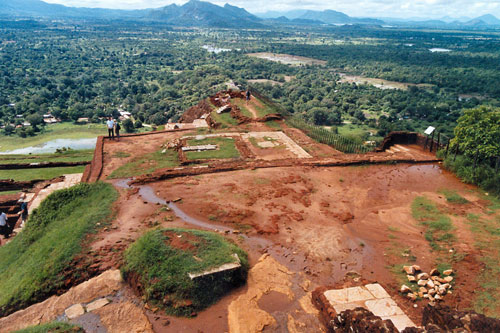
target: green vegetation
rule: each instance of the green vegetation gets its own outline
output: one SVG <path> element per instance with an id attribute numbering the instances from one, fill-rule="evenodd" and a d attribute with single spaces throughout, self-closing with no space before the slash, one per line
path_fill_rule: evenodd
<path id="1" fill-rule="evenodd" d="M 0 179 L 12 179 L 18 181 L 41 180 L 46 180 L 51 179 L 67 174 L 83 173 L 86 166 L 74 166 L 72 167 L 64 167 L 46 168 L 24 169 L 4 170 L 0 170 Z"/>
<path id="2" fill-rule="evenodd" d="M 84 331 L 81 327 L 77 325 L 64 322 L 52 322 L 50 323 L 34 326 L 14 332 L 15 333 L 84 333 Z"/>
<path id="3" fill-rule="evenodd" d="M 474 309 L 478 312 L 490 316 L 500 318 L 500 314 L 498 310 L 500 307 L 500 300 L 497 296 L 500 292 L 500 281 L 498 278 L 500 275 L 500 218 L 498 215 L 494 217 L 481 216 L 473 214 L 468 214 L 467 219 L 476 240 L 476 245 L 482 253 L 480 260 L 484 266 L 477 278 L 480 289 L 476 292 L 476 296 L 474 300 Z"/>
<path id="4" fill-rule="evenodd" d="M 240 98 L 236 98 L 231 100 L 231 103 L 236 105 L 240 108 L 242 115 L 243 115 L 250 118 L 254 118 L 254 116 L 249 110 L 246 105 L 246 101 L 245 100 Z"/>
<path id="5" fill-rule="evenodd" d="M 72 264 L 73 258 L 82 252 L 84 247 L 83 242 L 87 235 L 98 229 L 97 225 L 106 223 L 110 217 L 112 204 L 117 197 L 117 193 L 111 185 L 103 183 L 81 184 L 68 189 L 57 191 L 47 197 L 35 211 L 31 214 L 24 230 L 9 243 L 0 248 L 0 313 L 1 317 L 42 300 L 55 293 L 66 288 L 65 281 L 68 277 L 63 274 Z M 82 274 L 75 268 L 71 274 Z"/>
<path id="6" fill-rule="evenodd" d="M 128 178 L 140 175 L 151 173 L 159 169 L 177 166 L 179 165 L 178 154 L 176 150 L 167 149 L 165 153 L 161 151 L 146 154 L 141 156 L 135 157 L 129 162 L 121 166 L 112 172 L 108 178 L 111 179 L 124 178 Z M 116 158 L 122 158 L 126 156 L 122 155 L 122 154 Z"/>
<path id="7" fill-rule="evenodd" d="M 240 157 L 239 151 L 238 151 L 232 138 L 220 137 L 211 137 L 201 140 L 190 140 L 186 143 L 190 146 L 205 145 L 213 144 L 218 146 L 218 150 L 210 150 L 197 152 L 195 151 L 186 152 L 186 156 L 188 160 L 209 159 L 225 159 L 236 158 Z"/>
<path id="8" fill-rule="evenodd" d="M 442 246 L 444 242 L 448 245 L 452 244 L 455 239 L 454 235 L 450 233 L 454 228 L 450 218 L 441 212 L 433 202 L 424 197 L 417 197 L 412 204 L 412 216 L 423 225 L 426 227 L 425 237 L 429 242 L 431 246 L 434 250 L 439 251 L 443 249 Z"/>
<path id="9" fill-rule="evenodd" d="M 336 149 L 345 153 L 363 153 L 367 152 L 371 150 L 371 148 L 360 144 L 353 141 L 347 138 L 329 131 L 322 127 L 313 125 L 306 122 L 296 117 L 291 117 L 287 119 L 287 123 L 292 126 L 300 129 L 306 133 L 310 137 L 317 141 L 331 146 Z"/>
<path id="10" fill-rule="evenodd" d="M 464 204 L 469 203 L 469 201 L 461 196 L 455 191 L 453 190 L 449 190 L 445 189 L 438 192 L 441 193 L 442 193 L 445 197 L 448 202 L 456 204 Z"/>
<path id="11" fill-rule="evenodd" d="M 53 162 L 73 162 L 90 161 L 92 160 L 94 151 L 92 150 L 70 150 L 72 149 L 58 152 L 52 154 L 22 155 L 0 155 L 0 164 L 26 164 L 30 163 Z"/>
<path id="12" fill-rule="evenodd" d="M 125 279 L 137 281 L 141 284 L 140 290 L 144 295 L 147 302 L 163 309 L 170 314 L 189 316 L 195 311 L 201 310 L 217 301 L 220 297 L 245 281 L 248 268 L 247 256 L 245 252 L 219 235 L 211 232 L 181 229 L 157 229 L 148 232 L 130 246 L 125 253 L 125 263 L 121 270 Z M 236 262 L 232 254 L 237 254 L 241 262 L 242 269 L 194 279 L 189 278 L 188 273 L 199 273 L 229 263 Z"/>
<path id="13" fill-rule="evenodd" d="M 38 145 L 50 141 L 58 139 L 76 139 L 93 138 L 102 135 L 107 135 L 105 124 L 87 124 L 59 123 L 45 126 L 41 133 L 36 136 L 21 138 L 18 136 L 9 136 L 1 135 L 0 151 L 6 151 Z"/>
<path id="14" fill-rule="evenodd" d="M 220 123 L 222 128 L 226 128 L 234 126 L 238 125 L 237 124 L 237 120 L 232 117 L 231 116 L 229 112 L 218 114 L 216 112 L 212 112 L 211 114 L 212 118 L 215 122 Z"/>
<path id="15" fill-rule="evenodd" d="M 487 192 L 500 196 L 500 108 L 492 108 L 482 107 L 477 109 L 466 110 L 463 116 L 459 118 L 455 133 L 456 137 L 452 140 L 452 144 L 448 156 L 445 157 L 444 163 L 445 167 L 453 172 L 465 182 L 477 185 Z M 461 154 L 455 157 L 457 151 Z M 441 156 L 445 155 L 441 151 Z"/>

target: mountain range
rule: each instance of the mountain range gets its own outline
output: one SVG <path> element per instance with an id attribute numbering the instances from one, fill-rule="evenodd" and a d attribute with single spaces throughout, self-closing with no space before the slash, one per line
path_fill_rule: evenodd
<path id="1" fill-rule="evenodd" d="M 273 25 L 318 25 L 357 24 L 380 25 L 387 24 L 399 26 L 429 27 L 438 28 L 500 28 L 500 20 L 494 16 L 489 14 L 472 19 L 466 18 L 454 19 L 446 16 L 440 20 L 402 19 L 386 18 L 382 19 L 368 18 L 355 18 L 334 10 L 315 11 L 311 10 L 296 10 L 284 12 L 268 12 L 257 16 L 241 8 L 227 4 L 221 7 L 206 1 L 192 0 L 180 6 L 175 4 L 155 9 L 125 10 L 94 8 L 79 8 L 47 3 L 41 0 L 0 0 L 0 18 L 51 18 L 114 19 L 129 19 L 143 21 L 156 21 L 178 26 L 237 28 L 258 28 Z"/>

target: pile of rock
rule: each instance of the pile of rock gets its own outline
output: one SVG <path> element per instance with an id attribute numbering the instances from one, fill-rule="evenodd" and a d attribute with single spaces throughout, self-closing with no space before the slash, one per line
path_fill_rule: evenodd
<path id="1" fill-rule="evenodd" d="M 404 284 L 401 287 L 400 292 L 407 295 L 408 298 L 415 301 L 419 298 L 423 299 L 427 299 L 431 302 L 439 301 L 443 299 L 444 296 L 452 293 L 451 289 L 453 285 L 449 284 L 453 281 L 453 270 L 451 269 L 443 271 L 443 278 L 437 269 L 433 269 L 428 273 L 422 272 L 421 268 L 417 265 L 413 265 L 411 266 L 404 266 L 403 271 L 407 274 L 407 278 L 410 283 L 415 283 L 418 288 L 418 292 L 414 292 L 411 288 Z"/>

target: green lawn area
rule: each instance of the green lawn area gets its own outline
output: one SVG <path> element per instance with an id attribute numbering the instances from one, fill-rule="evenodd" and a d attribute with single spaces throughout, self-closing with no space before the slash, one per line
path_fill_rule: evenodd
<path id="1" fill-rule="evenodd" d="M 28 181 L 37 179 L 42 180 L 46 180 L 61 176 L 65 174 L 83 173 L 86 166 L 74 166 L 72 167 L 65 167 L 45 168 L 27 169 L 5 170 L 0 170 L 0 179 L 12 179 L 16 181 Z"/>
<path id="2" fill-rule="evenodd" d="M 145 174 L 151 173 L 159 169 L 177 166 L 179 165 L 178 155 L 177 151 L 168 149 L 165 154 L 159 151 L 134 158 L 126 164 L 121 166 L 112 172 L 108 178 L 111 179 L 128 178 Z M 121 158 L 118 155 L 117 158 Z"/>
<path id="3" fill-rule="evenodd" d="M 252 118 L 254 117 L 252 113 L 247 109 L 246 105 L 246 101 L 242 99 L 237 98 L 232 100 L 231 101 L 231 102 L 239 107 L 241 111 L 242 115 L 246 116 L 247 117 Z"/>
<path id="4" fill-rule="evenodd" d="M 0 317 L 30 305 L 41 301 L 61 290 L 66 289 L 64 271 L 71 267 L 73 258 L 84 250 L 82 243 L 88 234 L 97 230 L 98 224 L 105 225 L 111 217 L 112 205 L 118 195 L 112 185 L 103 183 L 81 184 L 68 189 L 57 191 L 47 197 L 41 204 L 30 216 L 23 231 L 0 249 Z M 77 270 L 72 274 L 81 274 Z"/>
<path id="5" fill-rule="evenodd" d="M 16 135 L 7 136 L 3 135 L 0 135 L 0 151 L 5 151 L 27 147 L 42 144 L 45 142 L 57 139 L 74 139 L 91 138 L 107 134 L 106 126 L 103 124 L 75 124 L 67 122 L 69 123 L 62 123 L 47 125 L 44 128 L 42 132 L 32 137 L 22 138 Z"/>
<path id="6" fill-rule="evenodd" d="M 85 332 L 81 327 L 77 325 L 64 322 L 52 322 L 50 323 L 28 327 L 28 328 L 16 331 L 13 333 L 83 333 Z"/>
<path id="7" fill-rule="evenodd" d="M 470 214 L 466 217 L 476 242 L 475 246 L 480 250 L 481 256 L 480 260 L 483 265 L 481 271 L 476 278 L 480 288 L 476 291 L 473 303 L 474 310 L 480 313 L 500 319 L 500 300 L 498 296 L 500 292 L 500 215 L 495 211 L 496 215 L 482 216 L 474 214 Z"/>
<path id="8" fill-rule="evenodd" d="M 257 115 L 259 117 L 263 117 L 268 114 L 279 113 L 275 108 L 269 105 L 263 101 L 259 99 L 259 100 L 262 105 L 261 107 L 256 105 Z M 256 97 L 251 97 L 254 98 Z"/>
<path id="9" fill-rule="evenodd" d="M 121 270 L 123 277 L 127 280 L 132 279 L 140 282 L 141 290 L 147 302 L 163 309 L 168 313 L 177 315 L 190 316 L 193 312 L 203 309 L 212 304 L 233 288 L 245 282 L 248 268 L 247 254 L 235 245 L 216 233 L 198 230 L 176 229 L 157 229 L 148 232 L 131 245 L 125 252 L 125 263 Z M 188 273 L 199 273 L 229 263 L 237 262 L 233 254 L 237 254 L 241 262 L 242 269 L 229 271 L 215 275 L 193 279 L 189 278 Z"/>
<path id="10" fill-rule="evenodd" d="M 365 141 L 381 141 L 384 139 L 380 136 L 376 135 L 370 136 L 368 131 L 376 131 L 376 130 L 365 125 L 346 124 L 337 127 L 338 133 L 339 134 L 346 137 L 361 143 Z"/>
<path id="11" fill-rule="evenodd" d="M 25 164 L 29 163 L 52 162 L 70 162 L 91 161 L 93 157 L 94 150 L 90 149 L 91 150 L 69 150 L 59 153 L 48 154 L 28 155 L 0 155 L 0 164 Z"/>
<path id="12" fill-rule="evenodd" d="M 237 125 L 237 121 L 233 118 L 231 117 L 229 112 L 221 113 L 223 114 L 217 114 L 215 111 L 211 113 L 212 119 L 221 124 L 222 128 L 226 128 L 230 127 L 235 126 Z"/>
<path id="13" fill-rule="evenodd" d="M 238 151 L 232 138 L 220 137 L 211 137 L 200 140 L 190 140 L 186 143 L 190 146 L 206 145 L 210 144 L 214 145 L 218 145 L 219 149 L 217 150 L 206 151 L 196 152 L 192 151 L 190 152 L 186 152 L 186 156 L 188 160 L 209 159 L 223 159 L 236 158 L 240 157 L 239 151 Z"/>
<path id="14" fill-rule="evenodd" d="M 429 242 L 432 248 L 437 251 L 444 250 L 442 245 L 451 245 L 455 239 L 455 235 L 450 233 L 455 229 L 450 218 L 445 214 L 430 200 L 424 197 L 417 197 L 412 204 L 412 216 L 426 228 L 425 237 Z"/>

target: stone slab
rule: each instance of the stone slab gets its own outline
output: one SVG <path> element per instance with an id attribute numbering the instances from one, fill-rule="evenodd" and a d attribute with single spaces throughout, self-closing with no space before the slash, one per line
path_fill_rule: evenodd
<path id="1" fill-rule="evenodd" d="M 237 269 L 241 267 L 241 263 L 239 258 L 237 254 L 233 254 L 233 257 L 237 260 L 233 263 L 228 263 L 212 269 L 198 273 L 188 273 L 189 278 L 192 280 L 200 277 L 214 274 L 226 271 Z"/>
<path id="2" fill-rule="evenodd" d="M 380 317 L 384 320 L 391 320 L 398 330 L 401 331 L 408 327 L 416 327 L 414 323 L 409 319 L 407 315 L 403 314 L 404 315 L 397 315 L 385 317 Z"/>
<path id="3" fill-rule="evenodd" d="M 384 317 L 396 315 L 400 315 L 405 314 L 394 301 L 390 298 L 385 299 L 381 299 L 369 300 L 365 302 L 366 308 L 377 316 Z"/>
<path id="4" fill-rule="evenodd" d="M 108 299 L 104 298 L 100 298 L 90 303 L 86 306 L 88 312 L 90 312 L 103 307 L 104 306 L 110 303 Z"/>
<path id="5" fill-rule="evenodd" d="M 376 298 L 390 298 L 390 296 L 380 284 L 376 283 L 377 284 L 371 284 L 365 285 L 365 288 Z"/>
<path id="6" fill-rule="evenodd" d="M 78 317 L 84 314 L 85 312 L 85 310 L 81 304 L 75 304 L 65 310 L 65 313 L 68 318 L 69 319 L 73 319 Z"/>

